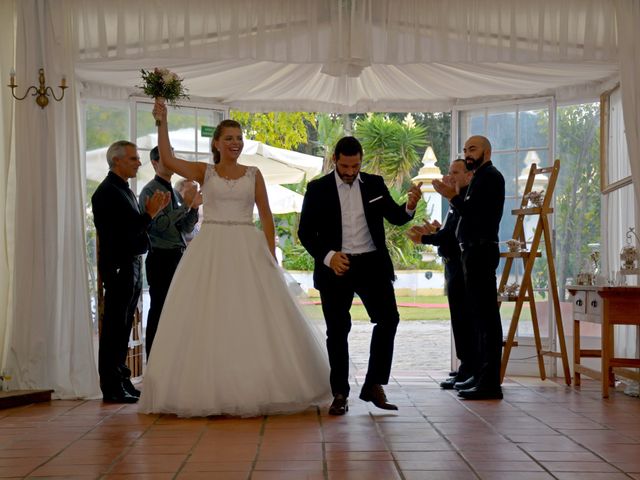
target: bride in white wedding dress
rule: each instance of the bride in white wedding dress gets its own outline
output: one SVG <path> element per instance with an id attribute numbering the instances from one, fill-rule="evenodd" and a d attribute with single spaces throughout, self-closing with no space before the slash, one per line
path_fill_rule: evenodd
<path id="1" fill-rule="evenodd" d="M 237 122 L 226 120 L 217 127 L 213 140 L 215 165 L 184 161 L 174 157 L 169 142 L 166 107 L 157 101 L 153 113 L 161 122 L 159 129 L 159 146 L 161 162 L 178 174 L 201 183 L 204 201 L 204 219 L 201 231 L 189 245 L 176 271 L 166 299 L 145 374 L 139 408 L 143 413 L 172 413 L 182 416 L 230 415 L 245 416 L 295 412 L 326 401 L 330 396 L 328 361 L 322 339 L 306 319 L 288 288 L 275 258 L 274 224 L 269 207 L 264 179 L 257 168 L 238 165 L 237 160 L 243 148 L 242 130 Z M 254 202 L 258 208 L 263 230 L 256 229 L 252 220 Z"/>

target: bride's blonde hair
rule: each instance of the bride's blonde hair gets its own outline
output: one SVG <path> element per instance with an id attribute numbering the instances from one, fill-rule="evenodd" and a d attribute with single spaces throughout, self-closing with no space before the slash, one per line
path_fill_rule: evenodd
<path id="1" fill-rule="evenodd" d="M 218 124 L 214 132 L 211 142 L 211 150 L 213 154 L 214 162 L 216 164 L 220 162 L 220 153 L 215 146 L 214 142 L 220 138 L 223 130 L 226 128 L 236 128 L 242 130 L 240 123 L 234 120 L 229 119 L 225 119 Z"/>

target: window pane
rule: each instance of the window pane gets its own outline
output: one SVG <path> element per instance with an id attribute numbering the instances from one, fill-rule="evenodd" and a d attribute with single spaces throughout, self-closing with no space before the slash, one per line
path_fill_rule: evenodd
<path id="1" fill-rule="evenodd" d="M 507 153 L 492 153 L 491 158 L 492 162 L 497 169 L 501 172 L 505 180 L 505 196 L 516 196 L 516 181 L 517 175 L 516 162 L 515 160 L 516 156 L 515 152 L 511 152 Z"/>
<path id="2" fill-rule="evenodd" d="M 196 161 L 200 162 L 209 163 L 213 163 L 212 156 L 209 154 L 205 155 L 198 155 L 196 159 Z"/>
<path id="3" fill-rule="evenodd" d="M 521 111 L 519 113 L 518 131 L 519 143 L 519 148 L 524 148 L 547 147 L 549 142 L 548 137 L 549 127 L 548 108 L 538 108 Z"/>
<path id="4" fill-rule="evenodd" d="M 473 135 L 485 135 L 485 110 L 480 110 L 476 111 L 461 112 L 460 117 L 460 132 L 458 140 L 458 148 L 457 157 L 463 157 L 463 146 L 467 138 Z"/>
<path id="5" fill-rule="evenodd" d="M 106 157 L 106 151 L 111 144 L 117 140 L 129 140 L 129 119 L 128 108 L 127 104 L 119 105 L 92 103 L 87 103 L 85 108 L 86 146 L 87 188 L 87 198 L 90 198 L 98 184 L 104 179 L 109 169 Z M 97 182 L 91 190 L 91 181 Z"/>
<path id="6" fill-rule="evenodd" d="M 157 128 L 155 125 L 155 121 L 152 115 L 153 103 L 136 103 L 136 139 L 135 141 L 139 148 L 145 148 L 149 150 L 157 145 Z"/>
<path id="7" fill-rule="evenodd" d="M 154 178 L 155 172 L 151 163 L 150 156 L 150 149 L 145 149 L 139 148 L 138 151 L 140 158 L 141 164 L 142 164 L 138 171 L 135 184 L 136 188 L 136 194 L 139 195 L 144 187 L 148 182 Z"/>
<path id="8" fill-rule="evenodd" d="M 606 157 L 607 159 L 607 185 L 623 179 L 631 175 L 630 164 L 624 125 L 620 88 L 610 94 L 610 106 Z"/>
<path id="9" fill-rule="evenodd" d="M 508 111 L 501 110 L 490 110 L 487 116 L 487 131 L 486 135 L 489 139 L 492 145 L 494 151 L 499 150 L 513 150 L 516 146 L 516 128 L 514 107 L 510 107 Z"/>
<path id="10" fill-rule="evenodd" d="M 502 219 L 500 224 L 499 237 L 500 241 L 502 242 L 507 240 L 513 238 L 513 234 L 516 216 L 512 214 L 512 210 L 520 207 L 520 200 L 514 197 L 507 197 L 505 200 Z M 502 250 L 506 251 L 506 245 Z M 518 262 L 514 262 L 515 266 Z"/>
<path id="11" fill-rule="evenodd" d="M 540 150 L 520 151 L 518 155 L 519 157 L 519 161 L 517 166 L 518 176 L 517 182 L 518 184 L 518 196 L 522 197 L 528 178 L 532 164 L 536 164 L 538 168 L 550 165 L 548 159 L 549 155 L 549 152 L 546 148 L 545 150 Z M 540 174 L 536 176 L 532 190 L 536 191 L 547 190 L 548 176 Z"/>
<path id="12" fill-rule="evenodd" d="M 599 103 L 558 107 L 557 112 L 557 155 L 561 162 L 560 172 L 555 191 L 555 199 L 556 261 L 555 266 L 561 298 L 566 298 L 564 287 L 568 277 L 574 278 L 591 251 L 587 244 L 600 243 L 600 209 L 601 205 L 600 186 L 599 137 L 600 120 Z"/>
<path id="13" fill-rule="evenodd" d="M 535 162 L 540 166 L 548 165 L 550 156 L 548 106 L 538 105 L 534 106 L 528 105 L 520 106 L 516 104 L 494 108 L 460 112 L 460 146 L 472 134 L 484 135 L 489 139 L 493 146 L 492 161 L 505 178 L 505 202 L 499 235 L 500 241 L 504 242 L 513 237 L 517 217 L 511 211 L 520 207 L 524 188 L 528 176 L 531 163 Z M 536 293 L 541 331 L 543 336 L 548 335 L 548 294 L 543 290 Z M 528 306 L 524 304 L 517 332 L 518 337 L 532 337 L 531 317 Z M 544 288 L 548 282 L 545 277 L 547 268 L 542 259 L 536 261 L 533 274 L 534 286 Z M 512 262 L 508 284 L 521 283 L 525 263 L 518 259 Z M 524 222 L 525 239 L 531 240 L 538 220 L 538 216 L 526 216 Z M 504 303 L 501 308 L 503 323 L 507 328 L 513 312 L 513 303 Z M 505 263 L 503 258 L 497 270 L 498 279 L 501 277 Z M 500 250 L 505 251 L 506 247 L 503 243 Z"/>
<path id="14" fill-rule="evenodd" d="M 86 241 L 91 310 L 94 329 L 97 333 L 97 271 L 96 234 L 91 207 L 91 197 L 98 186 L 106 176 L 109 170 L 106 155 L 108 147 L 115 141 L 129 139 L 129 108 L 127 104 L 122 104 L 87 102 L 84 111 L 85 130 L 86 134 L 85 143 L 88 149 L 85 153 L 86 171 L 86 203 L 85 207 L 86 217 Z"/>
<path id="15" fill-rule="evenodd" d="M 210 152 L 211 137 L 203 137 L 201 134 L 201 126 L 216 127 L 224 118 L 223 111 L 207 110 L 198 110 L 197 137 L 197 153 Z"/>

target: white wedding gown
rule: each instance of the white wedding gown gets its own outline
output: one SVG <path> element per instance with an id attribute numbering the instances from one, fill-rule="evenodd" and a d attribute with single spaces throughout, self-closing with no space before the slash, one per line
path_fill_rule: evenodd
<path id="1" fill-rule="evenodd" d="M 145 413 L 173 413 L 184 417 L 218 415 L 251 416 L 300 411 L 330 398 L 329 370 L 323 338 L 305 317 L 286 284 L 282 271 L 270 253 L 263 233 L 252 222 L 256 167 L 249 167 L 245 175 L 237 180 L 228 180 L 218 176 L 213 166 L 208 166 L 203 187 L 204 217 L 202 229 L 189 245 L 177 269 L 166 299 L 144 377 L 139 409 Z"/>

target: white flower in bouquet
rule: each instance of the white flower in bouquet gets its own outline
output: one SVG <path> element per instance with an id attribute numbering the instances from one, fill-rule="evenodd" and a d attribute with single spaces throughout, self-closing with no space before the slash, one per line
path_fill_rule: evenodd
<path id="1" fill-rule="evenodd" d="M 165 68 L 156 68 L 152 70 L 141 69 L 142 78 L 143 84 L 138 86 L 143 90 L 145 95 L 155 98 L 164 98 L 170 104 L 174 104 L 179 100 L 184 98 L 188 99 L 187 90 L 183 84 L 183 80 L 175 73 Z"/>

